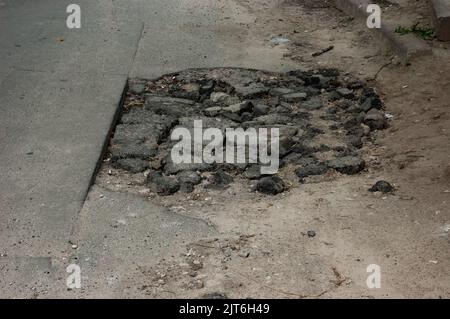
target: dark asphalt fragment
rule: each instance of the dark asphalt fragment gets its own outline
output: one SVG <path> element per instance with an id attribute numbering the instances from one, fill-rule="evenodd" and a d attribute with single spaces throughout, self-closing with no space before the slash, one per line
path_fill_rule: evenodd
<path id="1" fill-rule="evenodd" d="M 264 177 L 259 180 L 256 186 L 256 190 L 261 193 L 266 194 L 272 195 L 276 195 L 286 190 L 286 185 L 284 181 L 279 177 L 277 176 L 267 176 L 269 177 Z"/>
<path id="2" fill-rule="evenodd" d="M 379 110 L 373 109 L 371 109 L 364 117 L 364 123 L 369 126 L 371 130 L 379 130 L 384 129 L 387 127 L 388 123 L 386 118 L 383 112 Z"/>
<path id="3" fill-rule="evenodd" d="M 335 159 L 328 162 L 328 166 L 343 174 L 352 175 L 359 173 L 359 172 L 365 168 L 365 161 L 359 157 L 357 156 L 347 156 L 345 157 L 340 157 Z"/>
<path id="4" fill-rule="evenodd" d="M 123 169 L 131 172 L 132 173 L 139 173 L 144 171 L 148 168 L 149 164 L 148 162 L 138 158 L 122 158 L 124 159 L 119 159 L 111 164 L 113 167 Z"/>
<path id="5" fill-rule="evenodd" d="M 295 173 L 298 177 L 302 179 L 309 176 L 323 175 L 327 172 L 328 168 L 325 164 L 321 163 L 313 163 L 315 164 L 311 164 L 304 167 L 299 168 L 295 170 Z"/>
<path id="6" fill-rule="evenodd" d="M 222 170 L 217 170 L 219 171 L 214 172 L 209 179 L 210 185 L 209 183 L 208 188 L 215 189 L 223 189 L 228 188 L 231 183 L 233 182 L 234 178 L 230 175 L 226 173 Z"/>
<path id="7" fill-rule="evenodd" d="M 310 231 L 307 231 L 307 234 L 309 238 L 314 238 L 316 236 L 316 232 L 312 230 L 308 230 Z"/>
<path id="8" fill-rule="evenodd" d="M 378 181 L 367 191 L 372 192 L 377 192 L 388 193 L 392 193 L 394 190 L 394 188 L 389 182 L 381 180 L 382 181 Z"/>
<path id="9" fill-rule="evenodd" d="M 161 172 L 153 171 L 148 174 L 147 179 L 147 183 L 150 189 L 158 194 L 162 196 L 167 196 L 171 195 L 175 193 L 180 189 L 180 185 L 178 181 L 175 177 L 170 177 L 162 175 Z"/>

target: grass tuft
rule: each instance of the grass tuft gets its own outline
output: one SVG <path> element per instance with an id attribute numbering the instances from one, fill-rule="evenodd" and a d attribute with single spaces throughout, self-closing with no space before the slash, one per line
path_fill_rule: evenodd
<path id="1" fill-rule="evenodd" d="M 422 27 L 418 26 L 418 22 L 412 26 L 408 28 L 409 27 L 398 26 L 395 30 L 396 33 L 403 35 L 412 33 L 413 34 L 421 38 L 426 40 L 430 40 L 434 38 L 435 36 L 435 32 L 433 28 L 427 27 Z"/>

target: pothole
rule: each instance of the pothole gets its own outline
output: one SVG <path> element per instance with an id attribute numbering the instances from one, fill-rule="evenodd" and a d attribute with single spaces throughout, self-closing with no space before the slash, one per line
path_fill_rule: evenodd
<path id="1" fill-rule="evenodd" d="M 382 108 L 382 102 L 373 88 L 334 69 L 298 70 L 282 73 L 236 68 L 215 68 L 187 70 L 163 76 L 155 80 L 131 79 L 126 94 L 123 113 L 116 127 L 109 146 L 107 157 L 100 172 L 100 183 L 112 185 L 126 184 L 126 191 L 149 192 L 157 196 L 171 196 L 179 193 L 216 192 L 238 185 L 242 189 L 252 192 L 275 195 L 299 184 L 337 173 L 350 175 L 360 173 L 366 164 L 360 151 L 364 144 L 373 140 L 373 132 L 387 127 L 388 123 Z M 261 153 L 250 162 L 250 147 L 244 148 L 245 162 L 237 160 L 232 163 L 226 161 L 227 148 L 233 147 L 236 157 L 238 140 L 227 140 L 227 129 L 240 130 L 244 132 L 277 129 L 279 133 L 278 164 L 276 172 L 264 173 Z M 173 159 L 173 148 L 180 141 L 172 140 L 174 131 L 180 128 L 194 136 L 200 122 L 202 134 L 208 129 L 215 129 L 222 133 L 222 137 L 216 139 L 215 143 L 223 148 L 223 161 L 208 162 L 191 147 L 192 163 L 179 163 Z M 201 145 L 203 152 L 212 140 L 202 135 Z M 212 155 L 217 155 L 217 149 L 213 148 Z M 271 156 L 272 152 L 268 151 L 266 155 Z M 291 182 L 295 176 L 296 184 Z"/>

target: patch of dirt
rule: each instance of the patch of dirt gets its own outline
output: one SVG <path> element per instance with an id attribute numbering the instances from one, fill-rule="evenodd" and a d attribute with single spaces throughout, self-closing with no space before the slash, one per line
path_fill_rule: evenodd
<path id="1" fill-rule="evenodd" d="M 374 39 L 362 22 L 354 20 L 332 7 L 303 5 L 291 1 L 275 5 L 272 1 L 239 1 L 256 20 L 249 28 L 250 36 L 270 47 L 286 49 L 285 59 L 293 59 L 301 69 L 338 68 L 342 76 L 361 80 L 376 88 L 384 103 L 384 109 L 390 117 L 390 128 L 373 133 L 372 143 L 366 143 L 360 151 L 367 164 L 366 170 L 354 176 L 325 174 L 304 184 L 296 184 L 299 178 L 292 173 L 282 176 L 287 184 L 291 183 L 296 186 L 276 196 L 269 196 L 251 192 L 250 185 L 239 179 L 224 190 L 211 190 L 163 197 L 153 194 L 144 186 L 146 178 L 143 173 L 134 174 L 112 168 L 106 162 L 96 182 L 113 190 L 137 192 L 178 212 L 202 218 L 214 224 L 223 237 L 216 239 L 207 239 L 199 243 L 187 243 L 185 255 L 140 269 L 130 275 L 130 282 L 145 282 L 141 291 L 130 292 L 131 296 L 144 294 L 154 297 L 200 297 L 211 294 L 236 298 L 274 297 L 278 298 L 331 297 L 381 298 L 394 297 L 438 298 L 450 296 L 449 237 L 450 212 L 447 205 L 450 200 L 449 131 L 450 72 L 448 44 L 432 41 L 433 56 L 421 58 L 404 66 Z M 366 284 L 367 267 L 372 264 L 380 265 L 382 277 L 380 289 L 369 289 Z M 389 194 L 368 191 L 378 180 L 386 180 L 396 188 Z M 231 249 L 230 255 L 220 247 L 241 236 L 249 236 L 238 250 Z M 190 257 L 200 258 L 202 267 L 191 277 Z M 424 7 L 417 1 L 411 1 L 408 9 L 429 19 L 429 14 L 414 9 Z M 276 37 L 289 39 L 289 43 L 275 44 L 271 40 Z M 315 57 L 311 55 L 330 46 L 334 49 Z M 140 107 L 145 101 L 137 97 L 131 104 Z"/>

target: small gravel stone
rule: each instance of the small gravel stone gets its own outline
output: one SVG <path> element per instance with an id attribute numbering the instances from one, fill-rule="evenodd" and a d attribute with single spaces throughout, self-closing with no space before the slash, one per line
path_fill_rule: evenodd
<path id="1" fill-rule="evenodd" d="M 281 97 L 282 99 L 283 100 L 290 103 L 294 103 L 305 100 L 307 97 L 307 93 L 301 92 L 296 92 L 298 93 L 294 93 L 286 94 Z"/>
<path id="2" fill-rule="evenodd" d="M 210 107 L 203 110 L 203 112 L 206 116 L 213 117 L 214 117 L 220 114 L 222 111 L 223 110 L 222 107 L 216 106 L 214 107 Z"/>
<path id="3" fill-rule="evenodd" d="M 257 179 L 261 177 L 261 167 L 258 165 L 252 165 L 247 168 L 247 170 L 242 174 L 248 179 Z"/>
<path id="4" fill-rule="evenodd" d="M 241 114 L 244 112 L 252 112 L 253 108 L 253 106 L 251 102 L 245 101 L 243 102 L 231 105 L 227 107 L 224 107 L 223 110 L 224 112 L 228 112 L 232 113 Z"/>
<path id="5" fill-rule="evenodd" d="M 178 191 L 180 189 L 180 185 L 178 181 L 174 177 L 170 177 L 164 176 L 160 173 L 155 171 L 153 171 L 148 174 L 147 179 L 147 183 L 151 190 L 162 196 L 166 196 L 171 195 Z"/>
<path id="6" fill-rule="evenodd" d="M 384 113 L 380 111 L 375 109 L 372 109 L 365 115 L 364 120 L 364 124 L 368 125 L 369 126 L 371 130 L 378 130 L 385 129 L 387 126 L 387 120 L 385 117 Z"/>
<path id="7" fill-rule="evenodd" d="M 219 171 L 214 172 L 209 179 L 210 185 L 208 186 L 209 188 L 218 189 L 223 189 L 229 187 L 229 183 L 230 184 L 233 182 L 234 178 L 230 175 L 221 170 L 217 170 Z"/>
<path id="8" fill-rule="evenodd" d="M 269 93 L 270 93 L 270 95 L 279 97 L 288 94 L 293 93 L 294 91 L 290 89 L 286 88 L 273 88 L 275 89 L 271 89 Z"/>
<path id="9" fill-rule="evenodd" d="M 377 109 L 381 109 L 382 105 L 382 104 L 381 100 L 377 97 L 370 97 L 366 99 L 365 99 L 363 103 L 359 106 L 359 110 L 363 112 L 367 112 L 373 108 Z"/>
<path id="10" fill-rule="evenodd" d="M 149 164 L 148 161 L 143 160 L 138 158 L 126 158 L 124 159 L 119 159 L 116 161 L 112 163 L 113 167 L 123 169 L 131 172 L 132 173 L 139 173 L 144 171 L 148 168 Z"/>
<path id="11" fill-rule="evenodd" d="M 316 232 L 312 230 L 308 230 L 310 231 L 307 231 L 307 234 L 309 238 L 312 238 L 316 236 Z"/>
<path id="12" fill-rule="evenodd" d="M 286 185 L 284 181 L 280 178 L 276 176 L 272 176 L 268 177 L 264 177 L 259 180 L 257 184 L 256 188 L 258 192 L 266 194 L 275 195 L 280 193 L 286 190 Z"/>
<path id="13" fill-rule="evenodd" d="M 360 171 L 364 169 L 365 165 L 365 161 L 360 158 L 356 156 L 347 156 L 343 157 L 337 158 L 328 162 L 328 166 L 343 174 L 352 175 L 359 173 Z"/>
<path id="14" fill-rule="evenodd" d="M 377 182 L 367 191 L 371 192 L 375 192 L 390 193 L 394 191 L 394 187 L 388 182 L 382 180 Z"/>
<path id="15" fill-rule="evenodd" d="M 223 92 L 212 92 L 210 96 L 210 100 L 215 103 L 228 101 L 231 97 L 231 96 Z"/>
<path id="16" fill-rule="evenodd" d="M 331 101 L 335 101 L 339 99 L 341 98 L 339 97 L 341 97 L 339 93 L 335 91 L 331 91 L 328 95 L 328 100 Z"/>
<path id="17" fill-rule="evenodd" d="M 345 98 L 350 99 L 354 98 L 354 95 L 353 91 L 347 88 L 338 88 L 336 91 L 339 95 Z"/>
<path id="18" fill-rule="evenodd" d="M 267 114 L 269 112 L 270 108 L 269 106 L 261 104 L 258 104 L 254 106 L 253 112 L 255 116 L 259 116 Z"/>
<path id="19" fill-rule="evenodd" d="M 180 172 L 177 176 L 178 180 L 182 183 L 186 183 L 190 184 L 195 185 L 199 184 L 201 181 L 201 177 L 199 173 L 192 171 L 182 171 L 184 172 Z"/>
<path id="20" fill-rule="evenodd" d="M 247 99 L 258 98 L 268 93 L 269 92 L 269 88 L 260 83 L 250 83 L 249 85 L 245 86 L 240 85 L 236 85 L 235 88 L 236 94 L 242 98 Z"/>
<path id="21" fill-rule="evenodd" d="M 319 175 L 321 175 L 327 172 L 328 168 L 325 164 L 319 163 L 315 164 L 313 164 L 305 166 L 306 167 L 298 168 L 295 172 L 295 173 L 298 177 L 303 178 L 310 176 Z"/>
<path id="22" fill-rule="evenodd" d="M 309 110 L 316 110 L 322 108 L 323 104 L 323 103 L 320 97 L 312 97 L 312 98 L 308 100 L 303 102 L 301 105 L 301 107 L 306 109 Z"/>

